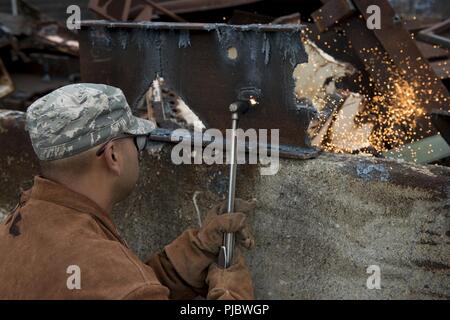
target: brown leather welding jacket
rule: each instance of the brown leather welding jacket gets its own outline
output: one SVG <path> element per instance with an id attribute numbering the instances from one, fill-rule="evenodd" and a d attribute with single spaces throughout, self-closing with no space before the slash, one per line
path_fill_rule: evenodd
<path id="1" fill-rule="evenodd" d="M 57 183 L 41 177 L 35 177 L 34 186 L 22 194 L 20 202 L 16 208 L 0 225 L 0 299 L 185 299 L 193 298 L 200 293 L 206 294 L 206 288 L 194 288 L 183 280 L 167 254 L 167 248 L 144 263 L 130 250 L 106 212 L 101 209 L 94 201 Z M 74 279 L 79 275 L 79 290 Z"/>

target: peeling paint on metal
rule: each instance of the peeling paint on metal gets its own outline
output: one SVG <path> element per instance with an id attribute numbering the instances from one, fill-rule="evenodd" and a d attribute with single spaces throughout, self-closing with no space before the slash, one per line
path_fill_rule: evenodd
<path id="1" fill-rule="evenodd" d="M 238 36 L 238 35 L 233 28 L 227 27 L 218 27 L 215 29 L 218 41 L 224 49 L 234 45 L 239 41 Z"/>
<path id="2" fill-rule="evenodd" d="M 99 46 L 105 48 L 110 48 L 111 46 L 112 40 L 110 36 L 109 37 L 109 32 L 104 27 L 100 27 L 98 28 L 90 28 L 89 35 L 91 42 L 91 46 L 94 47 Z"/>
<path id="3" fill-rule="evenodd" d="M 277 38 L 279 46 L 281 49 L 283 54 L 284 60 L 289 62 L 293 68 L 294 67 L 301 62 L 301 58 L 304 53 L 304 49 L 302 44 L 297 33 L 279 33 Z"/>
<path id="4" fill-rule="evenodd" d="M 178 47 L 181 48 L 186 48 L 191 46 L 190 35 L 190 34 L 189 30 L 181 30 L 179 34 L 179 38 Z"/>
<path id="5" fill-rule="evenodd" d="M 270 58 L 270 47 L 271 49 L 269 37 L 268 38 L 267 33 L 264 33 L 264 38 L 263 42 L 262 53 L 263 53 L 265 57 L 264 61 L 265 65 L 268 65 Z"/>
<path id="6" fill-rule="evenodd" d="M 119 43 L 119 45 L 124 51 L 127 47 L 128 43 L 128 39 L 129 35 L 128 32 L 127 32 L 123 30 L 119 30 L 119 33 L 117 39 Z"/>

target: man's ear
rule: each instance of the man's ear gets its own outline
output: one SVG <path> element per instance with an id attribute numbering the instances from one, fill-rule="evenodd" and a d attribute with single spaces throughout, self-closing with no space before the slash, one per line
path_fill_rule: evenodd
<path id="1" fill-rule="evenodd" d="M 119 151 L 118 147 L 113 143 L 115 142 L 110 142 L 106 147 L 105 149 L 104 156 L 107 167 L 110 170 L 116 175 L 119 176 L 121 173 L 121 167 L 119 159 L 120 156 L 118 151 Z"/>

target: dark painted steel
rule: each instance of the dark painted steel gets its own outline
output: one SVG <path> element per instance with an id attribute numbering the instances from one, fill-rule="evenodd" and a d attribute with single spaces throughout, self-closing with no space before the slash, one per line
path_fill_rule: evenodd
<path id="1" fill-rule="evenodd" d="M 300 39 L 301 25 L 247 25 L 164 23 L 114 23 L 102 21 L 87 21 L 82 23 L 80 35 L 81 73 L 83 81 L 109 84 L 122 88 L 133 109 L 137 107 L 157 74 L 164 78 L 167 87 L 172 88 L 198 116 L 208 128 L 217 128 L 224 131 L 229 124 L 228 105 L 252 92 L 258 101 L 257 106 L 251 109 L 241 120 L 240 125 L 242 129 L 280 129 L 280 143 L 298 146 L 310 146 L 306 131 L 310 121 L 311 109 L 298 107 L 294 92 L 295 84 L 293 73 L 296 66 L 307 61 L 307 57 Z M 231 48 L 237 56 L 229 53 Z"/>

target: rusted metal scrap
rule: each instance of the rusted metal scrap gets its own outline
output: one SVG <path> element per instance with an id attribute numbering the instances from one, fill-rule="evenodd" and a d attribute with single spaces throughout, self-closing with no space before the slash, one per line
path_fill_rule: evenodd
<path id="1" fill-rule="evenodd" d="M 180 22 L 185 22 L 185 20 L 162 5 L 150 0 L 125 0 L 120 2 L 114 1 L 90 0 L 89 5 L 89 9 L 106 19 L 114 21 L 148 21 L 152 20 L 154 13 L 161 13 L 170 17 L 174 20 Z"/>
<path id="2" fill-rule="evenodd" d="M 450 18 L 419 32 L 418 37 L 422 40 L 429 43 L 439 45 L 445 48 L 450 49 Z"/>
<path id="3" fill-rule="evenodd" d="M 163 6 L 153 1 L 149 0 L 141 0 L 143 1 L 147 4 L 149 5 L 156 11 L 166 15 L 170 17 L 176 21 L 181 22 L 186 22 L 186 20 L 185 20 L 176 14 L 167 9 Z"/>
<path id="4" fill-rule="evenodd" d="M 66 53 L 76 56 L 78 56 L 79 44 L 76 35 L 66 29 L 57 23 L 53 22 L 48 22 L 46 23 L 41 23 L 37 32 L 36 33 L 36 38 L 41 41 L 47 45 L 51 46 L 57 50 Z"/>
<path id="5" fill-rule="evenodd" d="M 186 13 L 197 12 L 220 9 L 255 3 L 263 0 L 217 0 L 213 1 L 207 0 L 168 0 L 164 1 L 144 0 L 126 0 L 122 1 L 102 0 L 90 0 L 89 4 L 89 8 L 101 17 L 111 21 L 128 21 L 132 22 L 143 21 L 150 21 L 159 15 L 163 15 L 168 17 L 177 22 L 185 22 L 187 21 L 178 15 L 180 13 Z"/>
<path id="6" fill-rule="evenodd" d="M 448 97 L 448 92 L 422 55 L 407 30 L 403 28 L 401 20 L 386 0 L 354 0 L 353 2 L 341 0 L 321 0 L 326 3 L 323 8 L 328 8 L 327 15 L 322 15 L 320 10 L 312 14 L 321 32 L 333 27 L 331 31 L 336 33 L 339 29 L 343 30 L 354 54 L 365 67 L 366 71 L 380 84 L 388 83 L 392 77 L 394 69 L 410 83 L 418 83 L 422 88 L 418 94 L 425 110 L 429 111 L 442 108 Z M 368 30 L 365 20 L 369 17 L 366 9 L 370 5 L 378 5 L 381 9 L 381 29 Z M 338 8 L 346 7 L 344 15 L 340 12 L 331 13 L 333 5 L 342 4 Z"/>
<path id="7" fill-rule="evenodd" d="M 359 71 L 343 80 L 343 84 L 352 90 L 363 94 L 370 99 L 365 118 L 375 123 L 374 133 L 371 138 L 378 150 L 383 150 L 432 135 L 436 132 L 429 119 L 429 114 L 433 109 L 449 109 L 449 93 L 419 49 L 400 19 L 386 0 L 322 0 L 323 7 L 312 14 L 315 22 L 308 35 L 312 39 L 326 52 L 339 60 L 350 63 Z M 367 11 L 368 5 L 378 5 L 381 9 L 381 30 L 367 28 L 366 21 L 369 17 Z"/>
<path id="8" fill-rule="evenodd" d="M 450 146 L 450 112 L 439 110 L 440 111 L 437 110 L 432 112 L 432 119 L 433 123 L 439 131 L 442 136 L 447 142 Z"/>
<path id="9" fill-rule="evenodd" d="M 0 24 L 4 26 L 9 34 L 16 36 L 20 36 L 24 35 L 27 36 L 31 35 L 35 26 L 34 21 L 25 16 L 14 16 L 10 14 L 0 12 Z"/>

